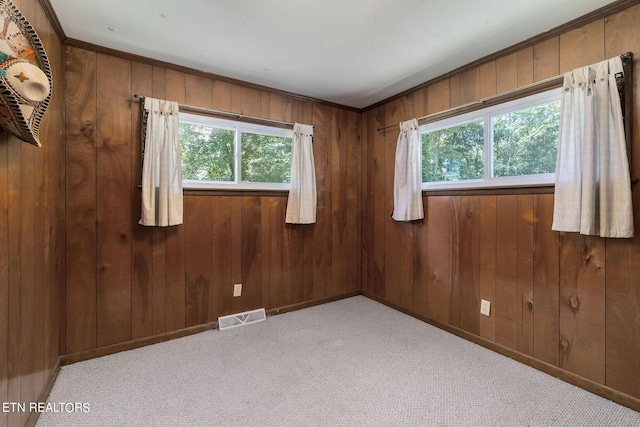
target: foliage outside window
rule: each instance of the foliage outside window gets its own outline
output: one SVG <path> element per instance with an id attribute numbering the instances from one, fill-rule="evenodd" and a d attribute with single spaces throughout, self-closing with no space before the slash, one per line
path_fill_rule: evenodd
<path id="1" fill-rule="evenodd" d="M 289 189 L 290 181 L 292 130 L 181 113 L 179 130 L 182 155 L 182 164 L 183 186 L 187 188 L 277 189 Z"/>
<path id="2" fill-rule="evenodd" d="M 422 150 L 422 179 L 424 189 L 550 184 L 554 182 L 560 115 L 560 90 L 556 89 L 441 121 L 421 126 Z"/>

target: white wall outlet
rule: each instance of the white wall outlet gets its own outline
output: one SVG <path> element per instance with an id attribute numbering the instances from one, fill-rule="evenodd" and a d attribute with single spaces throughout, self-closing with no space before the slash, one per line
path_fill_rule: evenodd
<path id="1" fill-rule="evenodd" d="M 482 299 L 481 302 L 481 304 L 480 313 L 486 316 L 490 316 L 490 302 L 486 300 Z"/>
<path id="2" fill-rule="evenodd" d="M 233 297 L 240 297 L 242 293 L 242 284 L 234 284 L 233 293 Z"/>

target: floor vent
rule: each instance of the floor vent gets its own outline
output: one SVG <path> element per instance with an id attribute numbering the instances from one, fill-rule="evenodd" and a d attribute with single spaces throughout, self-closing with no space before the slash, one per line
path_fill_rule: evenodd
<path id="1" fill-rule="evenodd" d="M 265 309 L 261 308 L 262 309 L 257 309 L 240 313 L 224 316 L 218 318 L 218 325 L 220 330 L 224 330 L 240 326 L 265 320 L 266 316 Z"/>

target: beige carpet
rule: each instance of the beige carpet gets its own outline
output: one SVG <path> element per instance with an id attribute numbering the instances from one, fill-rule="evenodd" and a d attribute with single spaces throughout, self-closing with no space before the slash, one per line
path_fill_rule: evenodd
<path id="1" fill-rule="evenodd" d="M 63 367 L 50 394 L 49 402 L 64 410 L 58 412 L 44 412 L 37 426 L 350 426 L 354 425 L 487 426 L 640 426 L 640 414 L 431 326 L 364 297 L 360 296 L 291 313 L 270 317 L 265 321 L 224 331 L 212 331 Z M 64 403 L 80 403 L 83 410 L 65 411 Z"/>

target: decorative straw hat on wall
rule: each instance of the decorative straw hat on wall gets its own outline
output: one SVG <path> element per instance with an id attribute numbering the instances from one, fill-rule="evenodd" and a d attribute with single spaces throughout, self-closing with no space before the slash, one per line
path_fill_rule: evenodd
<path id="1" fill-rule="evenodd" d="M 23 141 L 40 146 L 39 133 L 40 122 L 51 98 L 52 80 L 50 65 L 43 46 L 34 29 L 10 0 L 0 0 L 0 126 Z"/>

